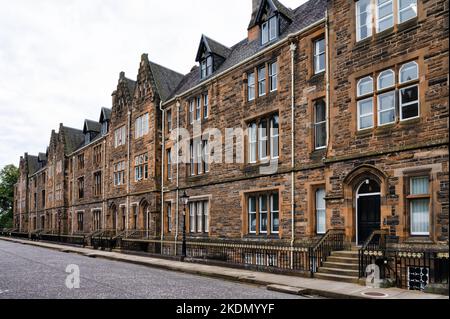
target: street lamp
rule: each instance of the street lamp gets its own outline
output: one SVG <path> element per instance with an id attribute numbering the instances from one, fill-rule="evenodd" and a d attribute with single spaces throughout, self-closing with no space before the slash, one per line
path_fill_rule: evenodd
<path id="1" fill-rule="evenodd" d="M 185 190 L 183 194 L 180 198 L 181 202 L 183 205 L 184 206 L 183 211 L 183 228 L 182 247 L 182 257 L 181 255 L 183 262 L 186 257 L 187 253 L 186 254 L 187 249 L 186 244 L 186 207 L 189 201 L 189 197 L 186 192 Z"/>

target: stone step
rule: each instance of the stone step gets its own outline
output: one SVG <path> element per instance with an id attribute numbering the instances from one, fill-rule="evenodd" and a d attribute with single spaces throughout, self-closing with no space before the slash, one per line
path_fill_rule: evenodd
<path id="1" fill-rule="evenodd" d="M 353 270 L 359 270 L 359 265 L 357 264 L 350 264 L 346 263 L 332 262 L 327 261 L 323 263 L 323 267 L 332 268 L 344 269 Z"/>
<path id="2" fill-rule="evenodd" d="M 359 280 L 357 276 L 349 276 L 339 275 L 320 273 L 315 273 L 313 277 L 319 279 L 328 280 L 342 282 L 352 283 L 357 284 L 359 283 Z"/>
<path id="3" fill-rule="evenodd" d="M 357 251 L 335 251 L 331 253 L 331 256 L 336 257 L 345 257 L 354 258 L 358 258 L 359 254 L 359 252 Z"/>
<path id="4" fill-rule="evenodd" d="M 359 259 L 357 258 L 343 257 L 329 256 L 326 261 L 329 262 L 333 262 L 349 264 L 354 264 L 358 265 L 359 263 Z"/>
<path id="5" fill-rule="evenodd" d="M 318 273 L 323 273 L 327 274 L 340 275 L 355 277 L 358 277 L 359 275 L 359 271 L 357 270 L 350 269 L 336 268 L 322 267 L 318 269 Z"/>

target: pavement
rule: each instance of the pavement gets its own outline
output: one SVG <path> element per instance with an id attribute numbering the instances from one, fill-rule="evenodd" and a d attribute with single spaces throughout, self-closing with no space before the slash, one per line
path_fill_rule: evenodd
<path id="1" fill-rule="evenodd" d="M 1 240 L 55 250 L 62 252 L 79 254 L 93 258 L 100 258 L 113 261 L 117 261 L 188 274 L 217 278 L 235 282 L 264 286 L 270 291 L 283 293 L 293 295 L 313 295 L 327 298 L 342 299 L 443 299 L 449 300 L 448 296 L 424 293 L 419 291 L 410 291 L 397 288 L 375 289 L 355 284 L 338 282 L 318 279 L 267 273 L 261 272 L 217 266 L 199 264 L 169 260 L 143 256 L 139 256 L 124 254 L 117 252 L 98 251 L 86 248 L 67 246 L 50 243 L 28 241 L 1 237 Z"/>

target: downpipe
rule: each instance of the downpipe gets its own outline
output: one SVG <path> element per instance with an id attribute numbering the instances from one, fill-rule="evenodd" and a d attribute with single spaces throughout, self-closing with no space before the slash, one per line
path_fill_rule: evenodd
<path id="1" fill-rule="evenodd" d="M 294 171 L 295 165 L 295 154 L 294 150 L 295 144 L 295 72 L 295 52 L 297 47 L 292 40 L 290 47 L 291 59 L 291 225 L 291 247 L 290 266 L 292 270 L 294 267 L 294 263 L 293 259 L 294 255 L 295 229 L 295 198 L 294 200 L 295 192 L 295 185 L 294 187 L 295 179 L 295 175 Z"/>

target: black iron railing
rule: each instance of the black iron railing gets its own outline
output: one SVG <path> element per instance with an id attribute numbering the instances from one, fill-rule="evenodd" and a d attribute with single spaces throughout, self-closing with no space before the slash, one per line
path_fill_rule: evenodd
<path id="1" fill-rule="evenodd" d="M 417 250 L 410 250 L 390 252 L 393 256 L 395 268 L 395 282 L 397 287 L 412 290 L 424 290 L 429 284 L 449 284 L 449 254 L 448 250 L 437 251 Z"/>
<path id="2" fill-rule="evenodd" d="M 310 254 L 309 252 L 310 260 L 310 269 L 311 275 L 317 272 L 320 267 L 322 267 L 324 261 L 330 256 L 333 251 L 341 251 L 345 249 L 345 231 L 342 229 L 334 229 L 328 231 L 318 242 L 317 244 L 310 248 Z"/>
<path id="3" fill-rule="evenodd" d="M 374 264 L 378 265 L 380 267 L 381 277 L 380 279 L 384 279 L 389 275 L 390 271 L 389 264 L 385 262 L 388 258 L 386 254 L 386 238 L 388 234 L 386 230 L 375 230 L 369 237 L 363 245 L 359 250 L 358 254 L 359 264 L 359 278 L 363 278 L 366 277 L 366 270 L 369 265 Z"/>
<path id="4" fill-rule="evenodd" d="M 87 244 L 87 237 L 84 235 L 61 235 L 57 234 L 47 233 L 43 233 L 39 234 L 39 240 L 43 241 L 59 243 L 70 245 L 80 246 L 85 247 Z"/>

